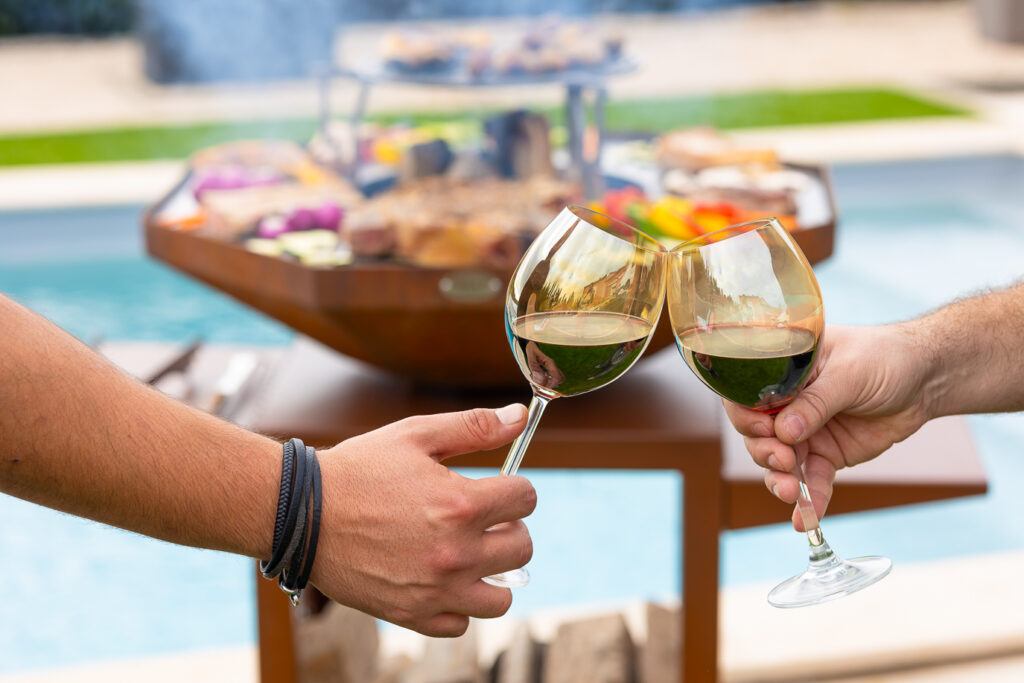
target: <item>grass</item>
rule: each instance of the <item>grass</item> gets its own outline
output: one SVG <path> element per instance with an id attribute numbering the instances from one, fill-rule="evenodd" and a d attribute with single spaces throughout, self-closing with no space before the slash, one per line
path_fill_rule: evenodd
<path id="1" fill-rule="evenodd" d="M 845 90 L 773 91 L 720 95 L 612 101 L 606 106 L 606 123 L 610 131 L 654 135 L 674 128 L 696 125 L 709 125 L 724 129 L 816 124 L 903 118 L 970 115 L 968 111 L 893 90 L 879 89 L 849 89 Z M 114 128 L 61 133 L 0 136 L 0 166 L 59 163 L 128 161 L 156 159 L 180 159 L 205 146 L 234 139 L 251 138 L 282 138 L 305 142 L 313 133 L 317 123 L 312 118 Z M 467 119 L 466 111 L 379 115 L 373 119 L 382 123 L 402 121 L 415 125 L 433 124 Z M 558 126 L 563 120 L 562 108 L 541 109 Z M 476 112 L 477 116 L 490 112 Z"/>
<path id="2" fill-rule="evenodd" d="M 686 98 L 610 102 L 606 110 L 606 118 L 610 130 L 642 131 L 656 133 L 682 126 L 709 124 L 722 129 L 757 128 L 762 127 L 819 124 L 874 120 L 944 116 L 968 116 L 969 111 L 892 90 L 867 90 L 770 91 Z"/>
<path id="3" fill-rule="evenodd" d="M 0 137 L 0 166 L 60 163 L 129 161 L 159 159 L 182 159 L 198 149 L 224 141 L 246 138 L 279 138 L 305 140 L 316 130 L 313 120 L 281 120 L 226 123 L 211 123 L 101 129 L 60 133 L 23 135 Z"/>

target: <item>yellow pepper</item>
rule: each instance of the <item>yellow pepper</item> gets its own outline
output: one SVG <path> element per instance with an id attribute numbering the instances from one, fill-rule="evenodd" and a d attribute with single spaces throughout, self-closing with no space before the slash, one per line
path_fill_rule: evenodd
<path id="1" fill-rule="evenodd" d="M 674 196 L 666 195 L 656 201 L 651 207 L 648 219 L 663 234 L 680 239 L 688 239 L 698 234 L 686 219 L 693 212 L 693 202 Z"/>
<path id="2" fill-rule="evenodd" d="M 730 217 L 720 212 L 713 209 L 697 209 L 692 215 L 692 220 L 702 233 L 707 233 L 728 227 L 734 223 Z"/>
<path id="3" fill-rule="evenodd" d="M 383 164 L 391 165 L 398 164 L 401 160 L 402 156 L 402 152 L 398 145 L 392 140 L 384 139 L 378 139 L 373 142 L 373 156 L 376 161 Z"/>

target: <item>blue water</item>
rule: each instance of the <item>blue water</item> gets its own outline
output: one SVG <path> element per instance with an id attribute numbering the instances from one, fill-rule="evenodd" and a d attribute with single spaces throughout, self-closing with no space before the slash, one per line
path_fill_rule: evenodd
<path id="1" fill-rule="evenodd" d="M 0 673 L 90 660 L 255 642 L 252 564 L 244 559 L 169 545 L 73 518 L 0 496 L 0 559 L 10 569 L 0 585 Z M 876 324 L 918 315 L 960 295 L 1016 281 L 1024 272 L 1024 164 L 1015 158 L 991 158 L 844 166 L 834 169 L 842 218 L 834 256 L 816 268 L 825 296 L 828 320 L 840 324 Z M 287 329 L 144 257 L 140 240 L 139 207 L 0 213 L 0 290 L 43 313 L 81 338 L 188 340 L 198 336 L 210 341 L 281 344 L 292 338 Z M 516 592 L 513 613 L 523 614 L 540 607 L 639 598 L 664 598 L 678 593 L 681 482 L 674 473 L 528 472 L 539 493 L 539 505 L 529 524 L 535 543 L 531 586 Z M 990 493 L 985 497 L 829 518 L 825 526 L 831 543 L 845 555 L 880 553 L 900 563 L 1024 547 L 1024 499 L 1016 494 L 1023 482 L 1024 415 L 971 417 L 973 431 L 990 478 Z M 722 576 L 725 585 L 782 578 L 801 568 L 806 543 L 785 524 L 724 534 Z"/>
<path id="2" fill-rule="evenodd" d="M 145 256 L 140 225 L 142 207 L 128 206 L 0 213 L 0 291 L 22 302 L 84 340 L 149 340 L 188 341 L 198 336 L 209 342 L 263 344 L 285 344 L 293 337 L 288 328 L 237 303 L 225 295 L 200 284 Z"/>

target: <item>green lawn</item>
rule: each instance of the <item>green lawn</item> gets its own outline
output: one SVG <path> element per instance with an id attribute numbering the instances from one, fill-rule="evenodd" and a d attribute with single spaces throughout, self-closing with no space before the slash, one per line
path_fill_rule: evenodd
<path id="1" fill-rule="evenodd" d="M 607 106 L 606 119 L 609 130 L 653 134 L 683 126 L 710 125 L 724 129 L 813 124 L 915 117 L 968 116 L 968 111 L 896 91 L 880 89 L 853 90 L 773 91 L 723 95 L 611 101 Z M 101 129 L 52 134 L 0 136 L 0 165 L 16 165 L 184 158 L 199 148 L 228 140 L 257 137 L 307 140 L 316 128 L 313 119 L 284 120 Z M 404 121 L 419 124 L 466 120 L 467 112 L 387 114 L 375 118 L 382 122 Z M 561 109 L 544 109 L 556 126 L 563 120 Z M 473 112 L 477 116 L 488 112 Z"/>

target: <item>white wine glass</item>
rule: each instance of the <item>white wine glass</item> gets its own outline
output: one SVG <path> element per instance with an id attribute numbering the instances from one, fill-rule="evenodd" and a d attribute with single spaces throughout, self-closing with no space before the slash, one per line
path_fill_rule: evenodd
<path id="1" fill-rule="evenodd" d="M 625 373 L 643 353 L 658 322 L 665 296 L 666 250 L 658 241 L 628 225 L 576 205 L 563 209 L 535 239 L 514 271 L 507 292 L 505 310 L 506 331 L 515 359 L 533 391 L 526 428 L 512 444 L 500 474 L 515 475 L 546 406 L 555 398 L 578 395 L 605 386 Z M 516 587 L 527 585 L 530 574 L 522 568 L 483 579 L 494 585 Z"/>
<path id="2" fill-rule="evenodd" d="M 667 293 L 669 313 L 677 347 L 687 365 L 701 381 L 725 399 L 772 415 L 790 402 L 809 378 L 824 329 L 824 312 L 820 288 L 808 261 L 788 231 L 773 217 L 725 228 L 678 245 L 670 254 Z M 795 473 L 799 480 L 798 508 L 810 543 L 808 569 L 776 586 L 767 597 L 775 607 L 797 607 L 811 605 L 852 593 L 873 584 L 889 573 L 892 564 L 888 558 L 876 556 L 842 560 L 824 539 L 803 474 L 806 446 L 798 446 Z"/>

